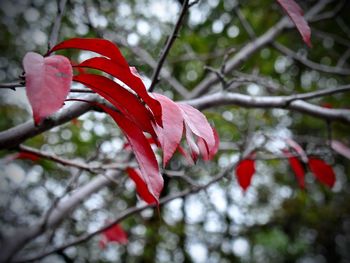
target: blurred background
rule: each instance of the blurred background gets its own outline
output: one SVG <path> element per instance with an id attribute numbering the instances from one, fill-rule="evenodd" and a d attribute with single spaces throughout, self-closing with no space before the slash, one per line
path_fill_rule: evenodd
<path id="1" fill-rule="evenodd" d="M 149 209 L 123 220 L 121 225 L 129 237 L 128 245 L 110 244 L 103 250 L 98 246 L 99 236 L 79 245 L 45 258 L 39 262 L 300 262 L 350 262 L 350 160 L 333 152 L 326 141 L 331 137 L 350 146 L 349 126 L 338 122 L 331 123 L 299 113 L 281 109 L 249 109 L 237 106 L 224 106 L 203 111 L 211 123 L 217 128 L 221 141 L 219 153 L 212 162 L 199 161 L 192 167 L 182 155 L 176 154 L 166 169 L 185 174 L 199 184 L 207 182 L 223 169 L 240 158 L 247 146 L 257 149 L 256 173 L 248 190 L 244 192 L 238 184 L 233 171 L 224 179 L 202 192 L 173 201 L 161 207 L 159 216 L 156 210 Z M 162 79 L 156 86 L 156 91 L 176 100 L 183 100 L 186 93 L 176 92 L 169 81 L 175 79 L 189 92 L 210 72 L 210 68 L 220 69 L 226 58 L 233 55 L 255 37 L 261 35 L 285 15 L 276 1 L 203 0 L 192 6 L 164 67 L 169 73 L 169 79 Z M 181 1 L 171 0 L 123 0 L 115 1 L 69 0 L 65 8 L 58 41 L 75 37 L 102 37 L 116 42 L 129 63 L 137 68 L 147 87 L 160 52 L 175 23 L 181 8 Z M 20 227 L 33 224 L 43 215 L 55 198 L 63 194 L 69 178 L 77 174 L 76 188 L 88 182 L 96 175 L 75 168 L 65 167 L 48 160 L 8 160 L 8 156 L 16 151 L 0 151 L 0 240 Z M 237 81 L 233 91 L 254 96 L 273 95 L 287 95 L 340 86 L 349 83 L 350 75 L 327 73 L 307 67 L 267 45 L 254 54 L 241 67 L 224 77 Z M 48 40 L 57 12 L 57 2 L 40 0 L 0 0 L 0 83 L 17 81 L 22 71 L 21 60 L 26 52 L 33 51 L 43 54 L 48 50 Z M 124 139 L 111 119 L 101 112 L 89 112 L 75 120 L 26 141 L 26 145 L 66 158 L 93 162 L 114 163 L 123 153 Z M 41 251 L 48 246 L 57 246 L 74 237 L 95 230 L 127 208 L 142 203 L 136 195 L 134 183 L 124 174 L 119 182 L 90 196 L 60 226 L 28 244 L 21 253 L 25 255 Z M 331 1 L 321 13 L 329 17 L 317 17 L 311 23 L 313 48 L 306 46 L 295 29 L 286 30 L 276 40 L 298 54 L 324 65 L 348 68 L 350 63 L 350 7 L 347 1 Z M 284 138 L 292 138 L 300 144 L 308 154 L 317 155 L 331 164 L 336 174 L 336 185 L 330 189 L 316 181 L 311 172 L 306 172 L 306 190 L 300 188 L 287 160 L 281 157 L 281 150 L 286 146 Z M 0 130 L 2 131 L 31 119 L 31 112 L 23 87 L 16 90 L 0 89 Z M 349 94 L 344 93 L 312 100 L 314 104 L 337 108 L 349 108 Z M 163 196 L 191 187 L 183 180 L 165 177 Z M 92 53 L 71 50 L 60 53 L 78 62 L 90 57 Z M 305 11 L 319 1 L 298 1 Z M 212 86 L 211 91 L 223 89 L 220 83 Z M 244 24 L 251 24 L 251 32 Z"/>

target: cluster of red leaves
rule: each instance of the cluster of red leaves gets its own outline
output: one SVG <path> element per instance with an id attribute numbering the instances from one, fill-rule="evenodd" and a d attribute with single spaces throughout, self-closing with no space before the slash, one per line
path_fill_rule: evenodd
<path id="1" fill-rule="evenodd" d="M 301 146 L 294 141 L 290 139 L 286 139 L 288 146 L 298 155 L 294 155 L 289 149 L 284 149 L 283 152 L 284 156 L 288 159 L 289 164 L 291 167 L 295 175 L 300 188 L 305 189 L 305 171 L 304 164 L 306 164 L 311 172 L 319 182 L 331 188 L 335 185 L 336 177 L 332 167 L 323 160 L 314 156 L 307 156 Z M 254 156 L 250 154 L 250 156 L 240 161 L 237 165 L 235 171 L 236 176 L 239 184 L 245 192 L 250 185 L 252 177 L 255 173 L 255 163 Z M 345 152 L 344 151 L 344 147 L 340 148 Z M 349 150 L 345 145 L 345 149 Z"/>
<path id="2" fill-rule="evenodd" d="M 204 160 L 211 160 L 218 149 L 219 140 L 216 132 L 209 124 L 205 116 L 199 111 L 189 105 L 177 103 L 162 95 L 148 93 L 144 83 L 134 67 L 130 67 L 117 46 L 108 40 L 100 39 L 87 39 L 75 38 L 64 41 L 52 48 L 47 55 L 62 49 L 75 49 L 91 51 L 103 55 L 88 59 L 78 64 L 72 63 L 65 57 L 58 55 L 49 56 L 45 58 L 38 54 L 30 52 L 25 56 L 23 63 L 26 75 L 26 89 L 33 111 L 34 120 L 37 125 L 45 118 L 61 108 L 69 92 L 71 80 L 78 82 L 91 89 L 109 102 L 114 108 L 95 102 L 89 102 L 100 108 L 111 116 L 124 134 L 134 153 L 139 166 L 138 170 L 126 169 L 130 177 L 135 183 L 138 193 L 142 199 L 148 203 L 158 203 L 159 197 L 163 187 L 163 181 L 155 154 L 151 147 L 152 142 L 163 150 L 163 165 L 165 166 L 178 148 L 182 153 L 186 153 L 180 144 L 184 130 L 192 159 L 196 161 L 199 155 L 202 155 Z M 117 82 L 103 75 L 87 73 L 86 69 L 97 70 L 111 75 Z M 77 75 L 72 75 L 72 67 L 77 68 Z M 146 134 L 152 137 L 148 138 Z"/>

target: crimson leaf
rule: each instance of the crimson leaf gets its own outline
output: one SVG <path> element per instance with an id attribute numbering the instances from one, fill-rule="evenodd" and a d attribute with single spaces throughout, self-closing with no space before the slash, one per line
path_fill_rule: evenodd
<path id="1" fill-rule="evenodd" d="M 59 110 L 63 105 L 63 103 L 69 92 L 72 79 L 72 68 L 68 59 L 63 56 L 57 55 L 44 58 L 44 57 L 39 54 L 32 52 L 28 52 L 23 59 L 23 65 L 25 73 L 26 87 L 26 93 L 33 111 L 33 116 L 35 124 L 37 125 L 45 118 Z"/>
<path id="2" fill-rule="evenodd" d="M 152 123 L 152 116 L 151 114 L 142 103 L 138 100 L 136 96 L 132 94 L 122 87 L 115 82 L 103 76 L 91 74 L 79 74 L 81 75 L 74 76 L 73 80 L 81 83 L 87 86 L 106 99 L 125 115 L 124 116 L 132 121 L 141 129 L 151 134 L 155 138 L 157 137 L 153 128 Z"/>
<path id="3" fill-rule="evenodd" d="M 142 177 L 139 169 L 127 168 L 126 171 L 131 179 L 133 180 L 136 186 L 136 190 L 141 199 L 145 201 L 146 203 L 150 204 L 157 203 L 157 201 L 154 197 L 150 192 L 145 182 Z"/>
<path id="4" fill-rule="evenodd" d="M 293 156 L 288 158 L 289 163 L 296 176 L 298 183 L 300 187 L 300 188 L 305 189 L 305 172 L 303 167 L 301 163 L 298 158 Z"/>
<path id="5" fill-rule="evenodd" d="M 116 63 L 125 68 L 129 67 L 127 62 L 121 53 L 119 49 L 115 44 L 108 40 L 95 38 L 73 38 L 62 42 L 58 44 L 51 49 L 48 54 L 52 53 L 52 52 L 64 49 L 76 49 L 87 50 L 92 51 L 107 57 L 111 59 Z"/>
<path id="6" fill-rule="evenodd" d="M 250 186 L 252 177 L 254 175 L 255 171 L 255 161 L 251 159 L 242 159 L 237 165 L 235 171 L 238 182 L 244 191 L 246 191 L 249 186 Z"/>
<path id="7" fill-rule="evenodd" d="M 311 31 L 309 26 L 303 15 L 303 11 L 297 3 L 293 0 L 277 0 L 277 1 L 288 15 L 296 26 L 303 39 L 304 42 L 310 47 L 311 47 L 311 41 L 310 39 L 311 35 Z"/>
<path id="8" fill-rule="evenodd" d="M 332 188 L 334 184 L 336 179 L 335 174 L 331 166 L 321 159 L 310 157 L 309 160 L 308 164 L 311 171 L 318 180 L 329 187 Z"/>
<path id="9" fill-rule="evenodd" d="M 123 229 L 119 224 L 116 224 L 114 225 L 103 232 L 102 231 L 102 235 L 99 245 L 101 249 L 104 249 L 109 242 L 115 242 L 121 244 L 127 244 L 128 242 L 128 237 L 126 233 Z"/>
<path id="10" fill-rule="evenodd" d="M 114 119 L 114 120 L 121 129 L 128 140 L 134 152 L 135 156 L 140 168 L 142 180 L 144 181 L 147 186 L 149 192 L 155 199 L 158 205 L 160 194 L 163 188 L 163 179 L 160 174 L 158 164 L 156 158 L 152 149 L 147 139 L 139 128 L 132 122 L 117 112 L 101 104 L 96 104 L 100 107 Z"/>
<path id="11" fill-rule="evenodd" d="M 157 123 L 161 125 L 161 106 L 159 102 L 155 99 L 150 96 L 145 87 L 141 79 L 135 74 L 129 68 L 121 67 L 115 62 L 109 59 L 102 57 L 96 57 L 89 59 L 81 63 L 76 67 L 85 67 L 100 70 L 105 72 L 113 76 L 121 81 L 125 84 L 130 88 L 135 91 L 138 96 L 140 96 L 143 101 L 147 104 L 152 111 L 156 119 Z"/>

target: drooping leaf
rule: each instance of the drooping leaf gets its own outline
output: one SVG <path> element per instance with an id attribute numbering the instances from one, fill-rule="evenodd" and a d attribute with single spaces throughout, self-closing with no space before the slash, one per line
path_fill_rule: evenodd
<path id="1" fill-rule="evenodd" d="M 334 184 L 336 179 L 335 174 L 332 167 L 323 160 L 318 158 L 310 157 L 309 158 L 308 164 L 311 171 L 318 180 L 329 187 L 332 188 Z"/>
<path id="2" fill-rule="evenodd" d="M 299 5 L 293 0 L 277 0 L 277 1 L 291 19 L 297 28 L 302 37 L 304 42 L 310 47 L 311 47 L 311 31 L 309 26 L 307 22 L 304 17 L 303 11 Z"/>
<path id="3" fill-rule="evenodd" d="M 139 169 L 127 168 L 126 171 L 129 176 L 134 182 L 136 186 L 136 190 L 141 199 L 145 201 L 146 203 L 150 204 L 157 203 L 157 201 L 151 193 L 150 193 L 148 188 L 145 182 L 142 177 Z"/>
<path id="4" fill-rule="evenodd" d="M 331 142 L 331 146 L 334 151 L 342 155 L 348 159 L 350 159 L 350 148 L 343 143 L 339 141 L 335 140 L 332 140 Z"/>
<path id="5" fill-rule="evenodd" d="M 78 49 L 92 51 L 107 57 L 111 59 L 121 67 L 128 68 L 129 66 L 127 62 L 121 53 L 117 45 L 108 40 L 96 38 L 73 38 L 62 42 L 58 44 L 51 49 L 48 54 L 59 50 L 66 49 Z"/>
<path id="6" fill-rule="evenodd" d="M 153 117 L 146 107 L 138 100 L 136 96 L 132 94 L 122 87 L 115 82 L 103 76 L 91 74 L 79 74 L 81 75 L 74 76 L 73 80 L 81 83 L 85 85 L 90 88 L 103 97 L 107 100 L 123 113 L 125 117 L 126 117 L 135 123 L 142 130 L 151 134 L 153 138 L 157 137 L 154 130 L 152 123 Z"/>
<path id="7" fill-rule="evenodd" d="M 297 157 L 289 157 L 288 160 L 291 167 L 296 176 L 298 183 L 300 187 L 300 188 L 305 189 L 305 172 L 303 167 L 301 163 Z"/>
<path id="8" fill-rule="evenodd" d="M 104 111 L 111 116 L 126 137 L 134 153 L 140 168 L 142 180 L 144 181 L 147 186 L 149 192 L 155 199 L 158 205 L 160 194 L 163 188 L 164 181 L 159 171 L 157 160 L 153 151 L 147 139 L 140 128 L 131 121 L 116 111 L 102 104 L 95 102 L 87 101 L 80 99 L 70 99 L 67 101 L 80 101 L 89 103 L 95 105 L 99 107 Z"/>
<path id="9" fill-rule="evenodd" d="M 191 106 L 187 104 L 181 103 L 177 103 L 178 105 L 181 109 L 183 113 L 183 116 L 185 123 L 190 129 L 194 134 L 202 138 L 205 142 L 208 154 L 211 155 L 215 150 L 215 146 L 216 144 L 214 135 L 213 131 L 206 118 L 201 112 Z"/>
<path id="10" fill-rule="evenodd" d="M 62 107 L 70 89 L 72 78 L 72 68 L 70 62 L 66 57 L 58 55 L 48 57 L 44 57 L 39 54 L 32 52 L 28 52 L 23 59 L 23 65 L 25 73 L 26 87 L 26 93 L 33 111 L 34 122 L 37 125 L 45 118 L 56 112 Z"/>
<path id="11" fill-rule="evenodd" d="M 145 87 L 141 79 L 133 73 L 131 71 L 129 68 L 121 67 L 118 64 L 111 60 L 103 57 L 96 57 L 89 59 L 81 63 L 76 67 L 85 67 L 100 70 L 109 74 L 113 76 L 118 79 L 125 84 L 131 89 L 148 105 L 152 112 L 158 124 L 162 125 L 161 120 L 161 105 L 157 100 L 150 96 Z"/>
<path id="12" fill-rule="evenodd" d="M 158 126 L 156 130 L 163 152 L 163 166 L 165 167 L 167 163 L 170 159 L 178 147 L 182 137 L 183 131 L 183 118 L 182 113 L 180 109 L 177 104 L 168 98 L 164 96 L 159 94 L 153 93 L 153 96 L 160 102 L 162 109 L 162 121 L 163 127 Z"/>
<path id="13" fill-rule="evenodd" d="M 219 144 L 220 142 L 218 134 L 215 128 L 213 126 L 212 128 L 215 140 L 215 146 L 212 150 L 210 154 L 207 153 L 206 146 L 204 140 L 200 137 L 198 137 L 197 142 L 198 147 L 200 150 L 200 152 L 204 161 L 208 161 L 213 159 L 219 148 Z"/>
<path id="14" fill-rule="evenodd" d="M 120 244 L 127 244 L 128 242 L 128 238 L 127 234 L 119 224 L 116 224 L 114 225 L 103 232 L 102 231 L 101 238 L 99 244 L 99 245 L 101 249 L 105 249 L 108 243 L 113 242 Z"/>
<path id="15" fill-rule="evenodd" d="M 245 192 L 249 186 L 250 186 L 252 177 L 254 175 L 255 171 L 255 160 L 251 159 L 242 159 L 237 165 L 235 171 L 238 182 L 241 187 Z"/>
<path id="16" fill-rule="evenodd" d="M 160 194 L 163 188 L 163 179 L 160 173 L 157 161 L 154 153 L 151 147 L 143 133 L 135 124 L 120 114 L 101 104 L 97 104 L 100 107 L 113 118 L 124 134 L 128 140 L 132 148 L 140 168 L 142 179 L 147 186 L 149 192 L 155 199 L 158 204 Z"/>

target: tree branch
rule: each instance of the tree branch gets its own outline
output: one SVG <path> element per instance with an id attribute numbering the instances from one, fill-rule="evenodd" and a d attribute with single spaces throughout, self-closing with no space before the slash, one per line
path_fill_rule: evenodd
<path id="1" fill-rule="evenodd" d="M 29 138 L 33 137 L 54 127 L 60 125 L 80 116 L 93 108 L 94 107 L 87 103 L 81 103 L 77 102 L 70 106 L 65 108 L 52 116 L 46 119 L 41 125 L 35 126 L 32 120 L 9 129 L 5 131 L 0 132 L 0 149 L 8 149 L 13 148 L 20 144 Z M 90 95 L 83 98 L 84 100 L 93 101 L 99 98 L 97 95 Z"/>
<path id="2" fill-rule="evenodd" d="M 181 12 L 177 21 L 170 36 L 168 38 L 166 44 L 161 52 L 161 54 L 157 64 L 157 66 L 152 76 L 152 80 L 151 84 L 149 88 L 149 92 L 151 92 L 154 90 L 155 86 L 158 81 L 158 77 L 162 67 L 169 52 L 176 38 L 183 21 L 183 19 L 189 7 L 189 0 L 184 0 L 182 7 Z"/>
<path id="3" fill-rule="evenodd" d="M 30 262 L 38 260 L 57 252 L 62 251 L 68 248 L 82 243 L 87 241 L 96 235 L 101 233 L 112 227 L 116 224 L 127 218 L 132 215 L 137 214 L 144 210 L 148 208 L 155 208 L 156 204 L 151 205 L 145 204 L 141 206 L 135 206 L 125 210 L 110 223 L 103 227 L 97 230 L 82 236 L 76 239 L 61 246 L 50 250 L 39 255 L 23 259 L 14 260 L 13 262 L 18 262 L 16 263 L 25 262 Z M 163 205 L 173 200 L 194 194 L 206 189 L 213 184 L 221 180 L 234 168 L 235 164 L 231 164 L 231 165 L 219 173 L 208 182 L 202 185 L 198 186 L 193 186 L 188 189 L 178 193 L 170 195 L 159 200 L 159 204 Z"/>
<path id="4" fill-rule="evenodd" d="M 67 0 L 57 0 L 57 13 L 56 18 L 53 25 L 49 38 L 48 46 L 48 50 L 49 50 L 57 43 L 58 39 L 59 31 L 60 31 L 61 23 L 65 8 Z"/>
<path id="5" fill-rule="evenodd" d="M 316 117 L 329 120 L 336 120 L 341 121 L 345 124 L 350 124 L 350 110 L 336 109 L 329 109 L 314 105 L 300 99 L 303 98 L 302 93 L 297 99 L 293 96 L 267 96 L 255 97 L 236 93 L 218 92 L 213 94 L 207 95 L 197 99 L 183 101 L 201 110 L 207 108 L 228 105 L 236 105 L 249 108 L 262 108 L 266 109 L 273 108 L 278 108 L 287 109 L 304 113 Z M 305 99 L 314 98 L 327 95 L 326 91 L 318 94 L 314 92 L 310 94 L 307 93 L 303 95 Z M 343 92 L 345 90 L 339 89 Z M 349 90 L 347 86 L 346 90 Z"/>
<path id="6" fill-rule="evenodd" d="M 350 69 L 339 67 L 334 67 L 316 63 L 300 55 L 286 47 L 276 42 L 272 44 L 274 48 L 275 48 L 280 52 L 285 55 L 297 61 L 310 68 L 315 70 L 320 71 L 327 73 L 342 75 L 350 75 Z"/>
<path id="7" fill-rule="evenodd" d="M 235 69 L 239 66 L 256 52 L 272 41 L 285 29 L 293 25 L 287 17 L 284 17 L 275 25 L 262 35 L 254 40 L 245 45 L 242 49 L 237 52 L 227 63 L 225 69 L 225 74 Z M 188 99 L 196 98 L 204 94 L 215 84 L 219 81 L 217 75 L 213 73 L 201 81 L 191 93 Z M 331 0 L 321 0 L 316 3 L 305 15 L 306 18 L 309 19 L 318 14 Z"/>

